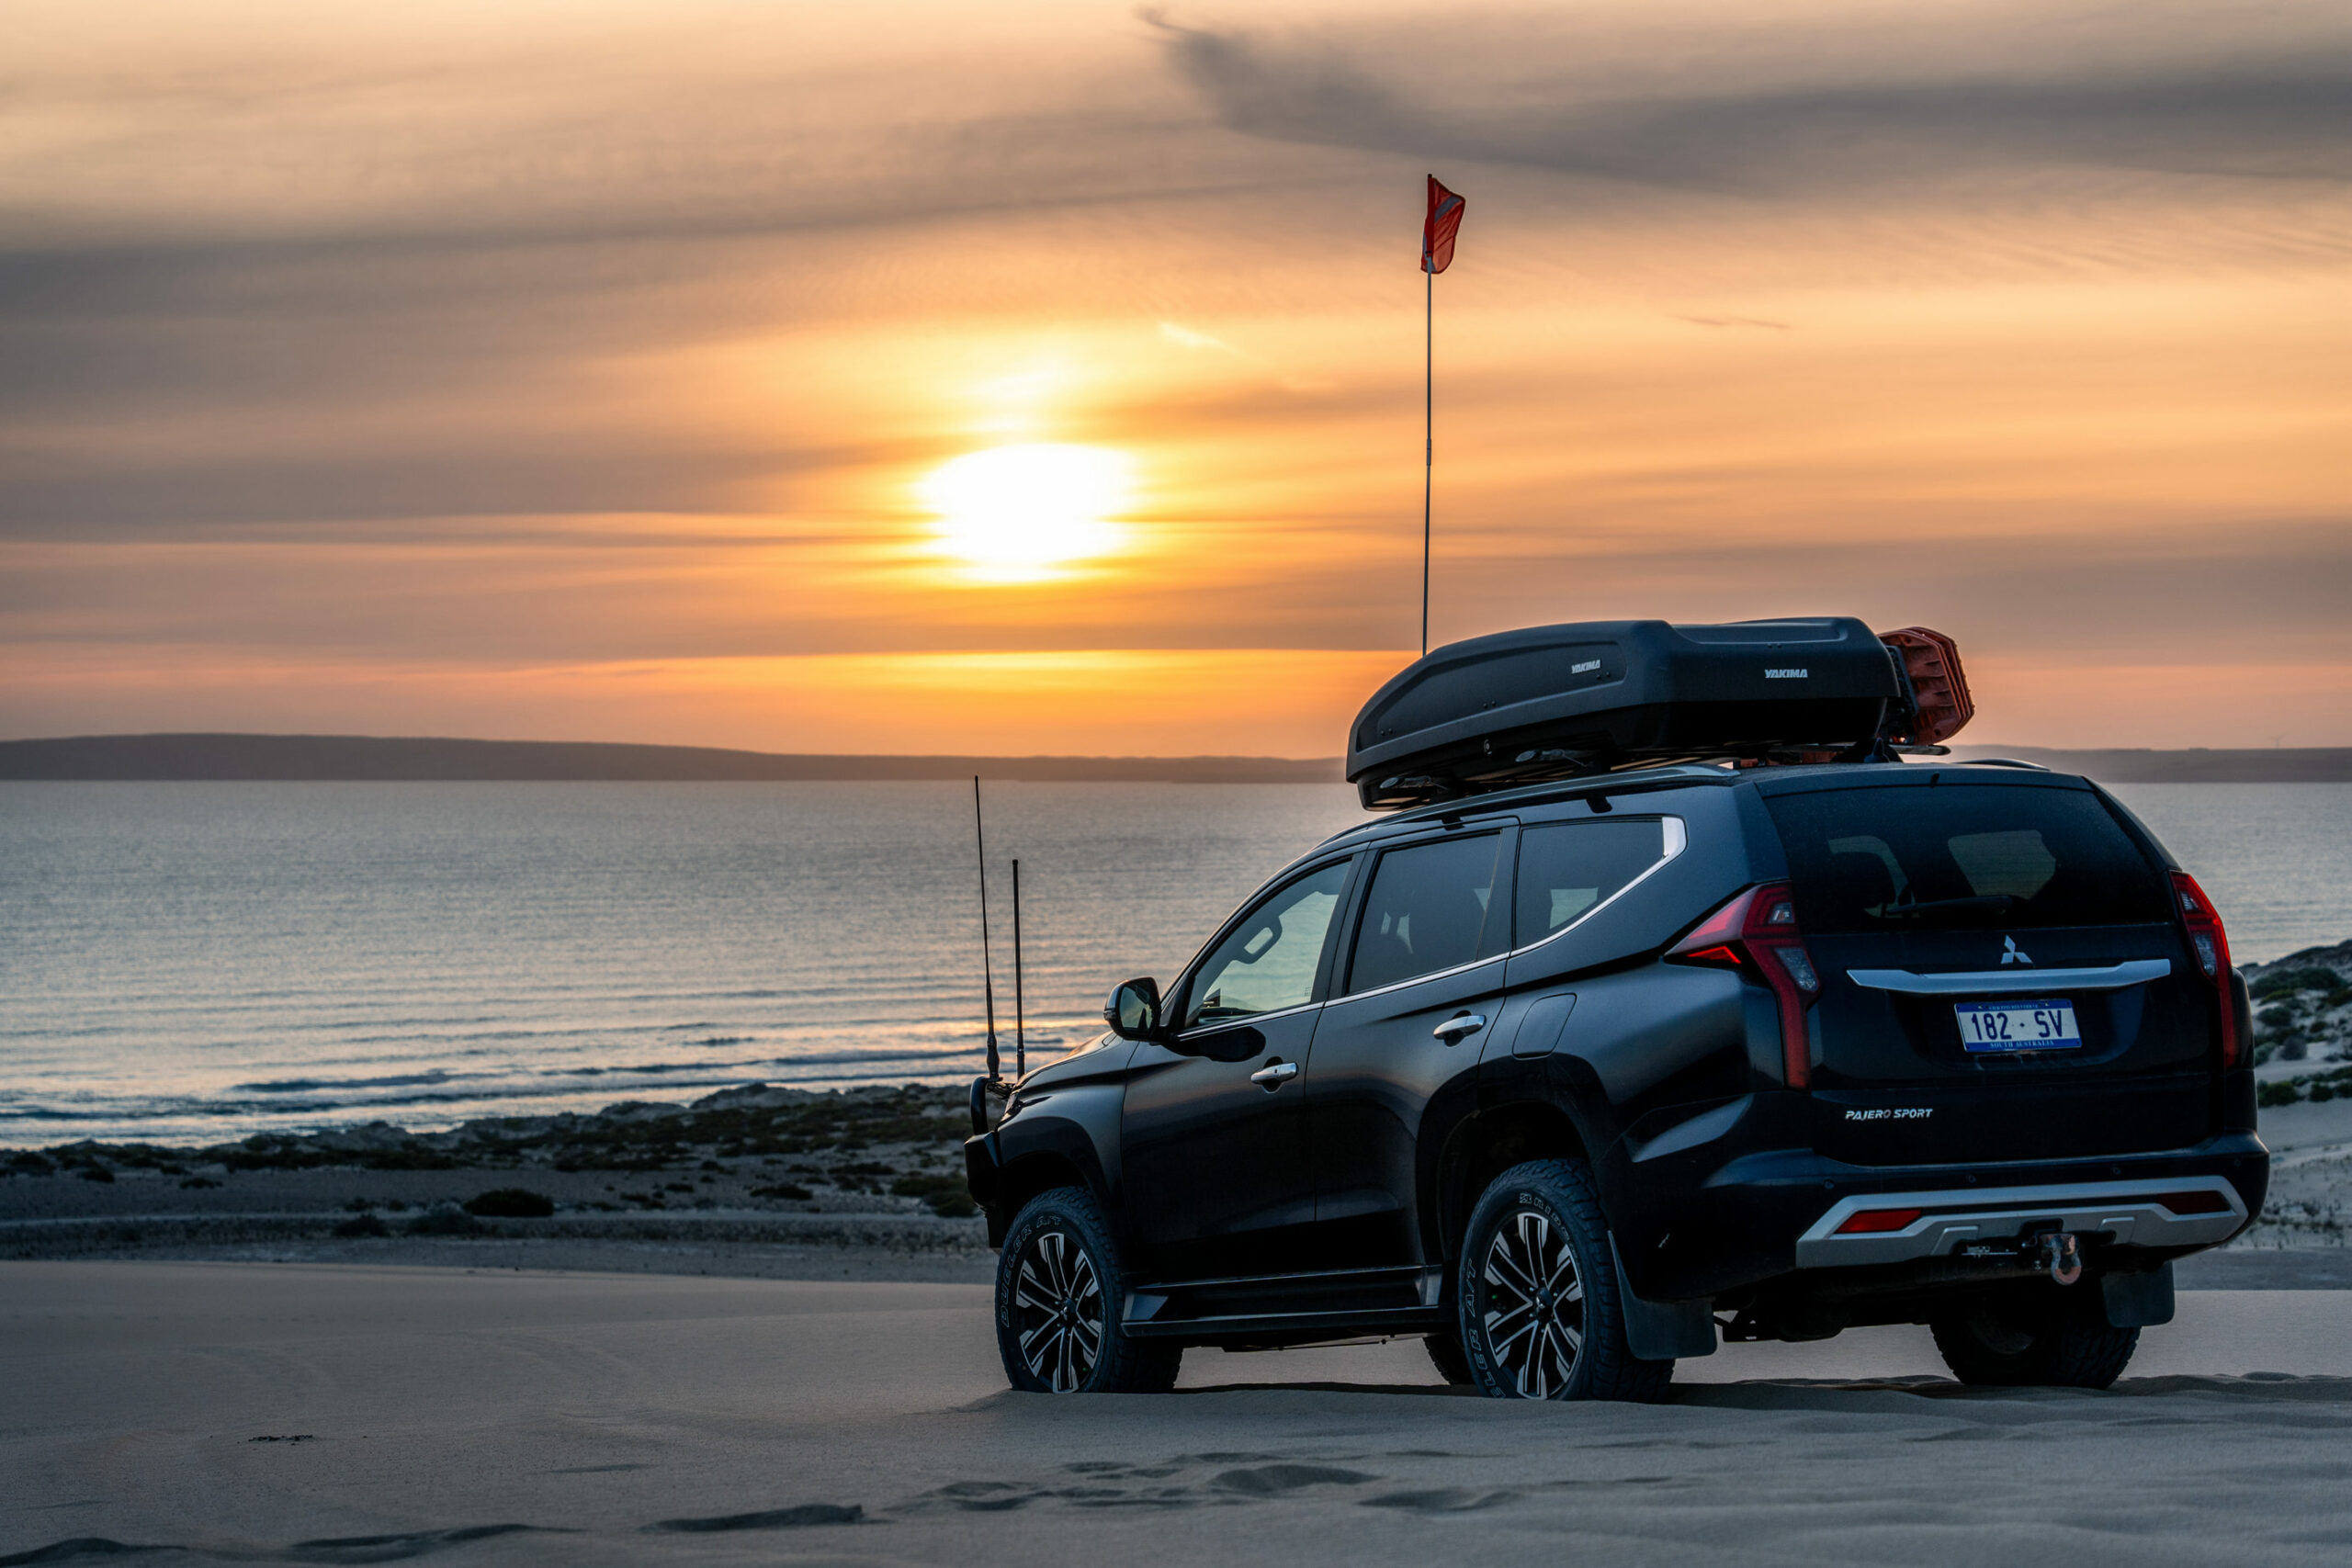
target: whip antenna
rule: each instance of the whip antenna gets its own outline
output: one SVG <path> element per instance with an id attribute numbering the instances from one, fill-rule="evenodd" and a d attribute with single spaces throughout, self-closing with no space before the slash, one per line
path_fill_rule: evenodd
<path id="1" fill-rule="evenodd" d="M 1016 858 L 1012 861 L 1013 959 L 1014 963 L 1016 1079 L 1025 1077 L 1025 1032 L 1023 976 L 1020 874 L 1020 861 Z"/>
<path id="2" fill-rule="evenodd" d="M 973 779 L 974 791 L 976 841 L 978 853 L 979 888 L 987 1032 L 986 1043 L 988 1078 L 991 1085 L 1001 1080 L 999 1047 L 994 1012 L 985 867 L 985 847 L 981 804 L 980 778 L 976 774 Z"/>

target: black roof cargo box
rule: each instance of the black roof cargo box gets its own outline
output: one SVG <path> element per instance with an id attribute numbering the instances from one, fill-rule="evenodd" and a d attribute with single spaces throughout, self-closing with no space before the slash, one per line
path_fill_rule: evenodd
<path id="1" fill-rule="evenodd" d="M 1427 654 L 1384 685 L 1363 707 L 1351 731 L 1346 771 L 1368 809 L 1418 804 L 1547 779 L 1672 760 L 1726 757 L 1779 760 L 1871 747 L 1892 715 L 1908 710 L 1910 696 L 1897 658 L 1862 621 L 1842 617 L 1678 626 L 1657 620 L 1579 623 L 1525 628 L 1450 644 Z"/>

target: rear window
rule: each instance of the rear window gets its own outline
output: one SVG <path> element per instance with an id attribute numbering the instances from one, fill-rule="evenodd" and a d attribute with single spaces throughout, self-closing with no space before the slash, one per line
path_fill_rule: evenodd
<path id="1" fill-rule="evenodd" d="M 1787 851 L 1799 920 L 1807 931 L 1843 932 L 1955 928 L 2001 930 L 2161 922 L 2172 917 L 2162 878 L 2095 795 L 2080 790 L 1971 784 L 1954 787 L 1850 788 L 1766 796 L 1766 805 Z"/>
<path id="2" fill-rule="evenodd" d="M 1522 946 L 1540 941 L 1573 923 L 1658 863 L 1664 856 L 1664 825 L 1655 818 L 1571 822 L 1527 828 L 1521 836 L 1517 886 L 1516 943 Z"/>

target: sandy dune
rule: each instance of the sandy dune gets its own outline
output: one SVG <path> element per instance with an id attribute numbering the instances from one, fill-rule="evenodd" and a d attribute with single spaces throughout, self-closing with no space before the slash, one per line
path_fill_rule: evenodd
<path id="1" fill-rule="evenodd" d="M 1249 1357 L 1196 1352 L 1178 1396 L 1056 1401 L 1002 1392 L 979 1288 L 266 1265 L 0 1263 L 0 1562 L 103 1560 L 40 1551 L 76 1540 L 175 1548 L 137 1561 L 662 1562 L 1382 1562 L 2342 1563 L 2352 1543 L 2352 1294 L 2324 1292 L 2185 1292 L 2180 1323 L 2148 1335 L 2134 1377 L 2110 1394 L 1965 1394 L 1949 1383 L 1894 1384 L 1940 1371 L 1920 1331 L 1871 1330 L 1813 1347 L 1736 1347 L 1688 1368 L 1679 1401 L 1667 1408 L 1513 1406 L 1442 1391 L 1412 1344 Z"/>

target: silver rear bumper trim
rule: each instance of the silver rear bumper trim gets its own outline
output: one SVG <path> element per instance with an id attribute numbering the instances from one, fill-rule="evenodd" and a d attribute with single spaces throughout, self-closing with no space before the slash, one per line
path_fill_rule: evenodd
<path id="1" fill-rule="evenodd" d="M 2235 1189 L 2222 1176 L 2187 1176 L 2004 1189 L 1971 1189 L 1877 1193 L 1845 1198 L 1833 1205 L 1797 1240 L 1794 1261 L 1799 1268 L 1863 1266 L 1948 1256 L 1968 1243 L 2018 1237 L 2030 1224 L 2089 1235 L 2104 1233 L 2115 1242 L 2147 1247 L 2210 1246 L 2227 1239 L 2247 1222 L 2247 1212 Z M 1924 1213 L 1901 1230 L 1852 1235 L 1836 1234 L 1857 1212 L 1912 1209 Z M 2228 1204 L 2227 1211 L 2179 1215 L 2156 1201 L 2165 1194 L 2215 1192 Z"/>
<path id="2" fill-rule="evenodd" d="M 1849 969 L 1848 977 L 1863 987 L 1915 995 L 2047 994 L 2061 992 L 2120 989 L 2165 977 L 2172 971 L 2169 959 L 2129 961 L 2107 967 L 2046 968 L 2023 967 L 1984 971 L 1919 974 L 1901 969 Z"/>

